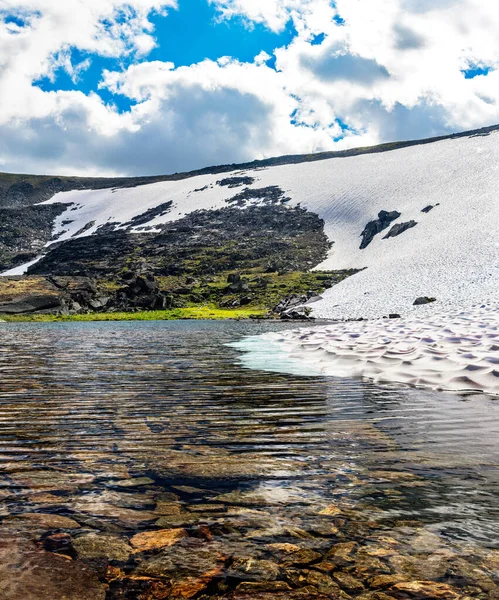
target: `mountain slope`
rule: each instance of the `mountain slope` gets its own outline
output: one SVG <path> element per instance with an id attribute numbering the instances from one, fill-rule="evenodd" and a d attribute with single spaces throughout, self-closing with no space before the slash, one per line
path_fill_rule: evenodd
<path id="1" fill-rule="evenodd" d="M 216 172 L 137 186 L 60 192 L 39 206 L 55 209 L 53 237 L 48 246 L 48 255 L 29 268 L 31 273 L 60 274 L 71 258 L 72 246 L 78 240 L 90 249 L 106 236 L 108 244 L 124 235 L 160 239 L 164 254 L 168 252 L 168 238 L 165 234 L 196 211 L 205 211 L 185 234 L 190 239 L 212 230 L 214 217 L 229 237 L 235 225 L 234 215 L 241 210 L 268 210 L 274 217 L 284 210 L 295 211 L 300 206 L 304 213 L 323 221 L 323 232 L 333 244 L 324 261 L 320 251 L 311 254 L 309 266 L 329 270 L 365 269 L 326 292 L 323 301 L 314 304 L 315 315 L 336 318 L 378 317 L 387 314 L 427 309 L 412 306 L 418 296 L 435 297 L 438 304 L 463 305 L 495 297 L 499 281 L 499 251 L 497 229 L 499 222 L 499 133 L 496 127 L 448 138 L 398 145 L 395 149 L 351 152 L 346 156 L 323 157 L 307 162 L 307 157 L 285 157 L 292 164 L 247 165 L 220 177 L 221 166 Z M 298 235 L 302 222 L 294 220 L 293 236 Z M 263 224 L 255 219 L 255 228 Z"/>

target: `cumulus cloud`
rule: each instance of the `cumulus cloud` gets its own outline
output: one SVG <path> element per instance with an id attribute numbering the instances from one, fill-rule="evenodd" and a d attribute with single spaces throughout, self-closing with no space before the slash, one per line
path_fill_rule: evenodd
<path id="1" fill-rule="evenodd" d="M 125 174 L 174 172 L 219 163 L 243 161 L 279 154 L 320 151 L 445 133 L 499 122 L 499 5 L 481 0 L 269 0 L 203 0 L 215 6 L 219 20 L 243 19 L 249 28 L 258 23 L 278 33 L 292 21 L 297 34 L 288 46 L 276 49 L 274 58 L 262 51 L 250 64 L 228 57 L 177 68 L 170 62 L 149 61 L 147 55 L 157 42 L 150 18 L 152 12 L 175 10 L 176 0 L 42 0 L 0 0 L 0 166 L 5 170 Z M 42 91 L 35 83 L 42 77 L 52 77 L 61 68 L 76 82 L 83 78 L 93 56 L 116 58 L 129 66 L 104 71 L 96 92 Z M 133 100 L 131 110 L 121 113 L 96 94 L 105 90 Z M 75 47 L 86 58 L 74 60 Z"/>

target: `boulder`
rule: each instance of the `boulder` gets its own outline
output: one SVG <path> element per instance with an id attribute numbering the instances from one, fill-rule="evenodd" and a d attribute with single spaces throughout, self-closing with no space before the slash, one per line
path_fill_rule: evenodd
<path id="1" fill-rule="evenodd" d="M 62 309 L 63 305 L 62 299 L 58 295 L 44 294 L 35 294 L 31 295 L 27 295 L 16 299 L 11 302 L 5 302 L 0 304 L 0 313 L 9 314 L 18 314 L 31 313 L 41 311 Z"/>
<path id="2" fill-rule="evenodd" d="M 424 305 L 432 303 L 436 301 L 436 298 L 428 297 L 420 297 L 416 299 L 413 304 L 415 306 Z"/>

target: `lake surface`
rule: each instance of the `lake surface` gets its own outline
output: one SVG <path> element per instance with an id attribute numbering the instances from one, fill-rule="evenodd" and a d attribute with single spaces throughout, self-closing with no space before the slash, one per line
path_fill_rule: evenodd
<path id="1" fill-rule="evenodd" d="M 373 598 L 371 590 L 390 598 L 499 598 L 499 400 L 483 395 L 461 396 L 390 385 L 381 387 L 365 380 L 310 377 L 248 368 L 239 350 L 229 345 L 246 337 L 291 326 L 277 323 L 213 322 L 161 322 L 0 324 L 0 591 L 1 600 L 216 598 L 246 599 L 253 598 Z"/>

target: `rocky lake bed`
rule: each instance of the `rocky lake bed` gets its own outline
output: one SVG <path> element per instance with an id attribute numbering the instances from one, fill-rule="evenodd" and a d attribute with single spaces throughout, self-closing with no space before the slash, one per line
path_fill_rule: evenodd
<path id="1" fill-rule="evenodd" d="M 238 350 L 227 345 L 256 332 L 281 331 L 291 326 L 279 323 L 189 322 L 135 323 L 102 323 L 4 324 L 0 359 L 0 578 L 4 600 L 224 599 L 231 600 L 339 599 L 384 600 L 396 599 L 493 600 L 499 597 L 499 540 L 497 533 L 499 474 L 499 415 L 497 401 L 485 395 L 458 396 L 394 385 L 376 385 L 366 380 L 295 376 L 243 368 Z"/>

